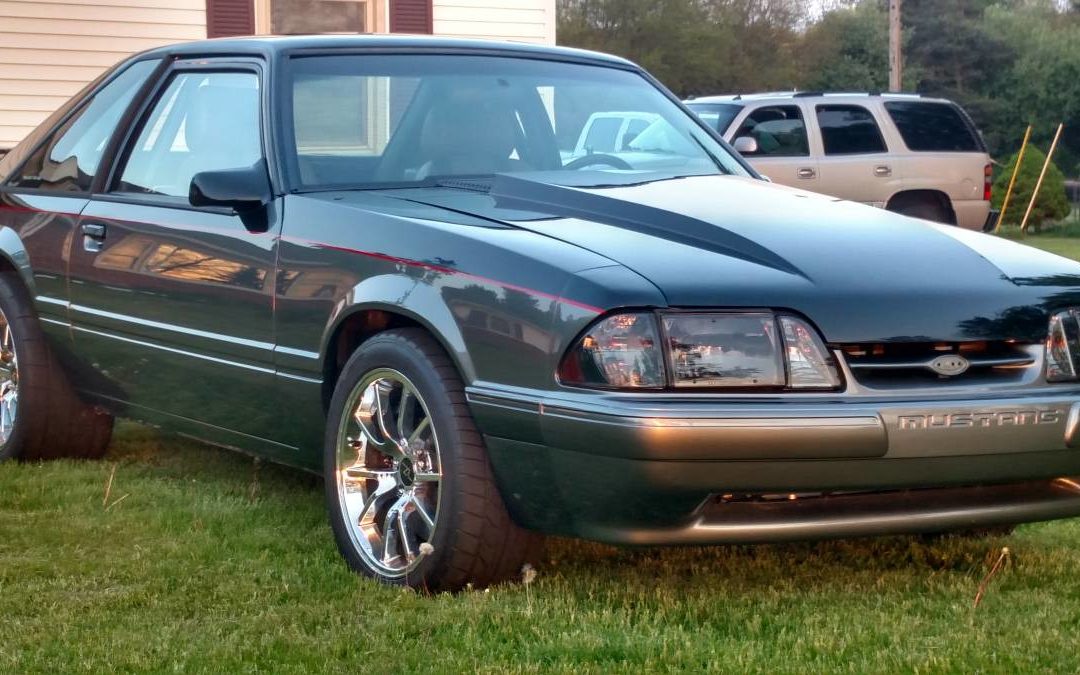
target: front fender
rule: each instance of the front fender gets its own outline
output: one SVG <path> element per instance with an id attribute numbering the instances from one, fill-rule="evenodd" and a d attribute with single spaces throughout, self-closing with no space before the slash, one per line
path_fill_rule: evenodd
<path id="1" fill-rule="evenodd" d="M 9 264 L 19 275 L 28 290 L 31 297 L 36 296 L 36 289 L 30 263 L 30 259 L 23 241 L 15 230 L 6 226 L 0 226 L 0 257 Z"/>
<path id="2" fill-rule="evenodd" d="M 435 285 L 423 283 L 414 276 L 402 273 L 380 275 L 367 278 L 354 285 L 334 307 L 321 340 L 320 358 L 325 364 L 340 327 L 350 318 L 363 311 L 378 310 L 403 315 L 427 329 L 442 345 L 454 361 L 465 382 L 473 382 L 476 378 L 476 371 L 462 332 L 449 307 Z"/>

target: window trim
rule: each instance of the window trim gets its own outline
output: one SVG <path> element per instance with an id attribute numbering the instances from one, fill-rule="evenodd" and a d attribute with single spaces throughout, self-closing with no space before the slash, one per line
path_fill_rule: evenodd
<path id="1" fill-rule="evenodd" d="M 93 196 L 95 200 L 185 210 L 234 215 L 233 209 L 219 207 L 200 207 L 176 201 L 177 197 L 121 192 L 115 190 L 136 143 L 151 114 L 175 77 L 183 73 L 196 72 L 245 72 L 253 74 L 258 78 L 259 88 L 260 142 L 263 160 L 268 170 L 272 196 L 278 197 L 273 166 L 269 111 L 270 111 L 265 62 L 257 57 L 192 57 L 170 63 L 158 77 L 152 90 L 144 93 L 141 103 L 135 110 L 129 110 L 131 117 L 126 122 L 126 132 L 120 135 L 108 173 Z"/>
<path id="2" fill-rule="evenodd" d="M 835 102 L 831 103 L 815 103 L 814 108 L 814 120 L 821 142 L 823 158 L 832 157 L 849 157 L 868 156 L 889 154 L 891 151 L 883 133 L 881 121 L 870 107 L 857 103 L 848 103 Z M 819 117 L 821 108 L 835 108 L 842 107 L 863 109 L 873 122 L 882 147 L 881 151 L 865 152 L 828 152 L 826 142 L 824 130 Z"/>
<path id="3" fill-rule="evenodd" d="M 125 60 L 119 63 L 66 102 L 58 111 L 62 111 L 60 117 L 31 145 L 23 158 L 0 183 L 0 194 L 17 192 L 21 194 L 67 197 L 88 199 L 97 192 L 103 176 L 110 173 L 114 162 L 115 144 L 123 129 L 128 125 L 133 109 L 138 108 L 149 90 L 154 86 L 167 64 L 167 59 L 160 55 L 144 55 Z M 101 91 L 134 65 L 145 61 L 158 61 L 157 66 L 151 70 L 126 107 L 108 137 L 96 172 L 89 190 L 71 191 L 60 191 L 44 188 L 27 188 L 13 185 L 12 181 L 21 175 L 27 164 L 72 118 L 81 113 Z"/>

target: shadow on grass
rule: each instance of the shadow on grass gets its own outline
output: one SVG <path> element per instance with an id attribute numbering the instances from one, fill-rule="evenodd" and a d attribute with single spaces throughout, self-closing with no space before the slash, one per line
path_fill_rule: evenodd
<path id="1" fill-rule="evenodd" d="M 1004 546 L 1020 544 L 1032 555 L 1050 557 L 1055 554 L 1021 537 L 990 536 L 985 538 L 904 536 L 765 545 L 694 547 L 625 548 L 563 538 L 550 538 L 539 572 L 543 580 L 572 593 L 618 594 L 620 588 L 640 588 L 643 583 L 674 587 L 691 594 L 715 592 L 718 588 L 752 593 L 767 589 L 813 594 L 826 591 L 877 592 L 886 577 L 893 583 L 947 576 L 979 579 Z M 106 460 L 153 479 L 198 484 L 200 490 L 248 497 L 272 508 L 314 511 L 323 509 L 322 478 L 184 438 L 167 435 L 147 427 L 123 423 Z M 320 545 L 333 546 L 328 530 Z"/>

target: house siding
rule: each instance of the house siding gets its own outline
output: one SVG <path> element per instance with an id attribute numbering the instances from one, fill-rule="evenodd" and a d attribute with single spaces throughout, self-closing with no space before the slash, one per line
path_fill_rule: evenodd
<path id="1" fill-rule="evenodd" d="M 206 0 L 0 0 L 0 149 L 12 147 L 71 96 L 109 67 L 132 53 L 169 43 L 206 38 Z"/>
<path id="2" fill-rule="evenodd" d="M 207 0 L 0 0 L 0 153 L 13 146 L 71 96 L 113 64 L 133 53 L 173 42 L 207 38 Z M 509 40 L 555 44 L 556 17 L 555 0 L 371 0 L 376 3 L 376 27 L 393 21 L 393 4 L 399 3 L 398 30 L 410 32 L 432 32 L 444 36 Z M 265 15 L 269 0 L 211 0 L 211 8 L 217 7 L 218 32 L 246 31 L 261 7 Z M 245 5 L 240 13 L 235 12 L 238 3 Z"/>
<path id="3" fill-rule="evenodd" d="M 556 0 L 433 0 L 433 28 L 435 34 L 455 37 L 495 39 L 554 44 L 556 33 Z"/>

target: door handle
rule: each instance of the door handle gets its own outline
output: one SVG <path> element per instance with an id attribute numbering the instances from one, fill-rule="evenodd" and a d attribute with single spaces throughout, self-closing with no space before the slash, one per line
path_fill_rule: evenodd
<path id="1" fill-rule="evenodd" d="M 83 236 L 84 251 L 95 253 L 100 252 L 103 248 L 106 235 L 106 226 L 101 223 L 86 222 L 81 225 L 81 229 Z"/>
<path id="2" fill-rule="evenodd" d="M 875 176 L 880 177 L 887 177 L 891 176 L 891 167 L 885 165 L 881 165 L 874 168 L 874 172 Z"/>
<path id="3" fill-rule="evenodd" d="M 803 167 L 798 169 L 797 170 L 797 177 L 804 179 L 811 179 L 815 177 L 816 173 L 815 169 L 808 167 Z"/>

